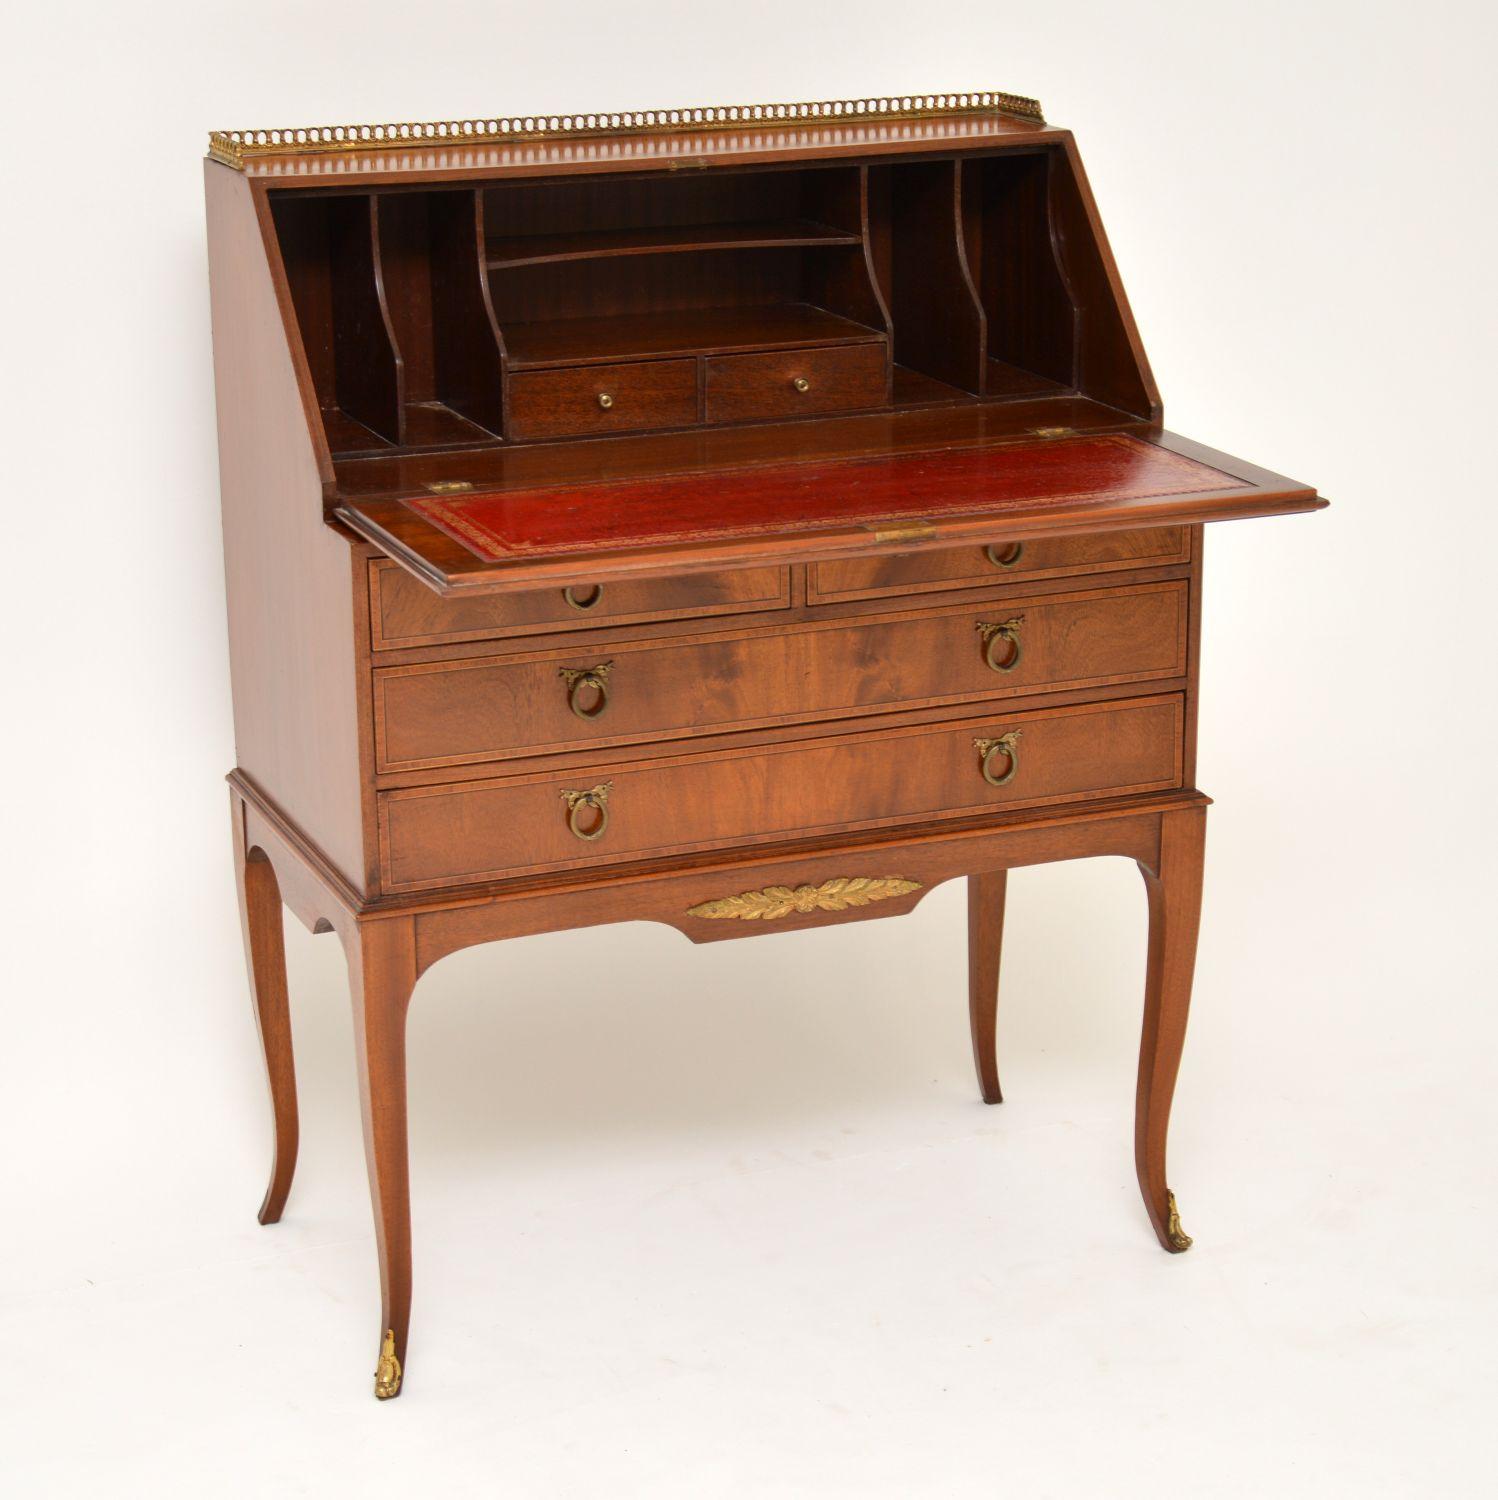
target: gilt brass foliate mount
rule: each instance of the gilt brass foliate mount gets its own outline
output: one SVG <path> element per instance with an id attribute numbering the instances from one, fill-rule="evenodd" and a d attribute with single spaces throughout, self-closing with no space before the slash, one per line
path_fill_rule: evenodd
<path id="1" fill-rule="evenodd" d="M 611 780 L 584 790 L 563 790 L 560 795 L 567 807 L 567 824 L 570 831 L 579 839 L 592 842 L 601 839 L 609 823 L 608 800 L 613 784 Z M 597 814 L 591 827 L 584 827 L 583 820 L 590 810 Z"/>
<path id="2" fill-rule="evenodd" d="M 377 1364 L 374 1393 L 379 1400 L 388 1400 L 399 1394 L 402 1377 L 402 1367 L 396 1354 L 393 1330 L 387 1329 Z"/>
<path id="3" fill-rule="evenodd" d="M 1001 622 L 980 622 L 975 626 L 982 638 L 985 662 L 989 668 L 997 672 L 1013 671 L 1021 659 L 1022 649 L 1018 628 L 1024 623 L 1025 616 L 1020 615 Z M 996 655 L 996 646 L 1002 644 L 1009 648 L 1007 654 L 1001 658 Z"/>
<path id="4" fill-rule="evenodd" d="M 1167 1237 L 1171 1251 L 1175 1253 L 1183 1252 L 1191 1247 L 1193 1243 L 1192 1237 L 1186 1234 L 1183 1229 L 1174 1192 L 1168 1192 L 1168 1212 Z"/>
<path id="5" fill-rule="evenodd" d="M 1037 100 L 996 90 L 851 100 L 686 107 L 598 113 L 553 114 L 464 120 L 214 131 L 209 134 L 209 156 L 240 171 L 252 158 L 422 147 L 490 145 L 537 140 L 751 128 L 768 125 L 828 124 L 1000 113 L 1043 123 L 1043 112 Z"/>
<path id="6" fill-rule="evenodd" d="M 817 911 L 838 912 L 913 893 L 922 889 L 921 882 L 899 877 L 838 877 L 816 885 L 805 884 L 798 887 L 770 886 L 698 904 L 687 909 L 687 914 L 698 918 L 774 921 L 792 914 L 809 914 Z"/>
<path id="7" fill-rule="evenodd" d="M 1000 736 L 992 738 L 975 738 L 973 744 L 980 754 L 980 769 L 985 781 L 999 788 L 1014 780 L 1019 768 L 1018 743 L 1022 730 L 1011 730 Z M 1001 773 L 994 770 L 994 760 L 1002 756 L 1007 762 L 1006 768 Z"/>
<path id="8" fill-rule="evenodd" d="M 573 714 L 585 720 L 596 719 L 604 713 L 609 703 L 608 676 L 613 666 L 613 661 L 606 661 L 589 668 L 561 668 L 557 674 L 567 685 L 567 703 Z M 590 707 L 585 703 L 582 696 L 586 689 L 595 694 Z"/>

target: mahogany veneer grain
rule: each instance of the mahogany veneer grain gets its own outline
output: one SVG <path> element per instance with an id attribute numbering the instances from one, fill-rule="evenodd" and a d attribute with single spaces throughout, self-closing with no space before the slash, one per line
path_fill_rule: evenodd
<path id="1" fill-rule="evenodd" d="M 1104 856 L 1133 859 L 1146 880 L 1150 934 L 1136 1105 L 1136 1176 L 1160 1244 L 1185 1249 L 1164 1162 L 1199 920 L 1206 799 L 1195 789 L 1204 522 L 1320 508 L 1312 488 L 1164 431 L 1159 395 L 1076 149 L 1067 131 L 998 113 L 915 120 L 752 121 L 736 129 L 324 152 L 206 167 L 237 770 L 229 778 L 241 920 L 276 1129 L 263 1223 L 286 1211 L 299 1135 L 280 908 L 341 939 L 349 965 L 360 1095 L 381 1279 L 379 1395 L 398 1394 L 408 1356 L 412 1278 L 404 1027 L 417 979 L 443 956 L 480 941 L 622 921 L 657 920 L 702 943 L 904 914 L 942 880 L 968 879 L 969 1018 L 981 1098 L 1000 1102 L 995 1036 L 1007 871 L 1038 862 Z"/>

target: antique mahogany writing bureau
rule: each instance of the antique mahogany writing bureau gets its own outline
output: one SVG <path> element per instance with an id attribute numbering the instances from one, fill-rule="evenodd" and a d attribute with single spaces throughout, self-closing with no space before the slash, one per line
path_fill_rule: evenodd
<path id="1" fill-rule="evenodd" d="M 1317 508 L 1314 490 L 1162 431 L 1161 405 L 1072 139 L 1021 97 L 969 96 L 212 136 L 206 177 L 237 763 L 230 791 L 244 932 L 276 1123 L 274 1165 L 260 1220 L 280 1218 L 296 1161 L 297 1119 L 280 908 L 341 937 L 349 963 L 382 1290 L 376 1395 L 397 1395 L 406 1358 L 411 1284 L 404 1028 L 412 986 L 444 954 L 496 938 L 637 919 L 666 922 L 698 942 L 902 914 L 942 880 L 968 877 L 971 1029 L 983 1099 L 1000 1100 L 993 1035 L 1007 869 L 1036 862 L 1122 854 L 1145 873 L 1150 929 L 1135 1143 L 1138 1178 L 1156 1235 L 1169 1251 L 1187 1248 L 1165 1173 L 1166 1130 L 1193 976 L 1206 807 L 1194 770 L 1203 522 Z"/>

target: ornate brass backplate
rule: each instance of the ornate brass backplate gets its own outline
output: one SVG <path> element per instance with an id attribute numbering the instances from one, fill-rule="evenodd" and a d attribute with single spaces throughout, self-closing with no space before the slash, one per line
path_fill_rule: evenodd
<path id="1" fill-rule="evenodd" d="M 613 661 L 604 661 L 590 668 L 559 668 L 558 676 L 567 684 L 567 703 L 573 714 L 586 720 L 598 718 L 605 712 L 609 704 L 608 676 L 613 667 Z M 582 695 L 587 689 L 592 691 L 591 707 L 585 704 Z"/>
<path id="2" fill-rule="evenodd" d="M 990 669 L 1000 673 L 1012 671 L 1018 664 L 1022 655 L 1020 629 L 1025 619 L 1025 615 L 1018 615 L 1001 622 L 978 622 L 975 626 L 982 639 L 984 660 Z M 995 645 L 1002 645 L 1008 648 L 1007 655 L 1000 657 L 995 654 Z"/>
<path id="3" fill-rule="evenodd" d="M 1018 742 L 1023 731 L 1015 729 L 993 738 L 974 738 L 973 745 L 980 753 L 980 769 L 985 781 L 994 786 L 1005 786 L 1014 779 L 1018 771 Z M 996 756 L 1004 756 L 1007 761 L 1007 768 L 1001 773 L 995 773 L 993 767 Z"/>
<path id="4" fill-rule="evenodd" d="M 838 912 L 913 893 L 922 889 L 921 882 L 898 877 L 838 877 L 816 886 L 808 884 L 797 887 L 770 886 L 702 903 L 688 908 L 687 914 L 702 918 L 774 921 L 794 913 L 807 914 L 817 911 Z"/>
<path id="5" fill-rule="evenodd" d="M 567 827 L 579 839 L 590 842 L 601 839 L 607 829 L 609 820 L 608 799 L 614 783 L 610 780 L 584 790 L 563 790 L 560 794 L 567 808 Z M 584 827 L 583 819 L 590 808 L 597 814 L 592 827 Z"/>

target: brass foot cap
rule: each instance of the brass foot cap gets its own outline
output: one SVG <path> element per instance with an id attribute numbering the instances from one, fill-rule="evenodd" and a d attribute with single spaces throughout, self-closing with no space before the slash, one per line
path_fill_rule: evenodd
<path id="1" fill-rule="evenodd" d="M 374 1393 L 377 1399 L 384 1400 L 392 1399 L 399 1394 L 402 1378 L 402 1367 L 396 1354 L 393 1330 L 387 1330 L 385 1336 L 375 1375 Z"/>
<path id="2" fill-rule="evenodd" d="M 1180 1253 L 1189 1249 L 1193 1243 L 1192 1237 L 1186 1234 L 1182 1227 L 1176 1199 L 1174 1192 L 1168 1192 L 1168 1213 L 1167 1236 L 1169 1249 L 1173 1253 Z"/>

